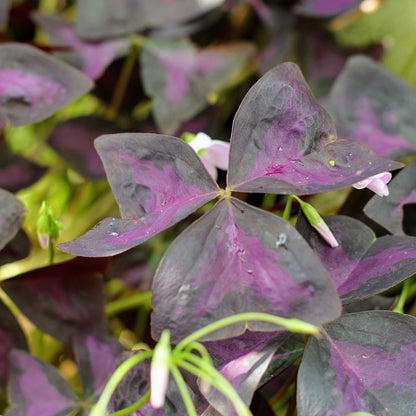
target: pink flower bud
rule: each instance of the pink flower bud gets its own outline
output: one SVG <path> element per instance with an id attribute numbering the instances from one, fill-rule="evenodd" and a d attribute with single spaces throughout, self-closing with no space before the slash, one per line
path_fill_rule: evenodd
<path id="1" fill-rule="evenodd" d="M 362 189 L 366 187 L 381 197 L 390 195 L 387 184 L 392 178 L 392 174 L 389 172 L 382 172 L 382 173 L 369 177 L 352 185 L 355 189 Z"/>

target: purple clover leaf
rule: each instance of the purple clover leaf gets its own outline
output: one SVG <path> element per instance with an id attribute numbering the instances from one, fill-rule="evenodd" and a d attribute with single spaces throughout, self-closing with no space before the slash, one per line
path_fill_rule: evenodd
<path id="1" fill-rule="evenodd" d="M 363 0 L 301 0 L 298 5 L 295 6 L 294 10 L 296 14 L 308 16 L 313 17 L 331 17 L 340 14 L 357 7 Z"/>
<path id="2" fill-rule="evenodd" d="M 23 204 L 11 193 L 5 190 L 0 189 L 0 250 L 4 248 L 7 243 L 15 236 L 19 229 L 24 219 L 25 211 Z"/>
<path id="3" fill-rule="evenodd" d="M 11 43 L 0 45 L 0 127 L 4 127 L 8 123 L 15 126 L 38 122 L 46 118 L 91 89 L 92 85 L 91 80 L 77 70 L 55 58 L 30 46 L 20 44 Z"/>

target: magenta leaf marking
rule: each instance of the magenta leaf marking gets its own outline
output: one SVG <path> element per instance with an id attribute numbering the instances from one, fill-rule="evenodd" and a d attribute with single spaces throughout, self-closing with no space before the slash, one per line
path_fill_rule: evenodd
<path id="1" fill-rule="evenodd" d="M 6 306 L 0 301 L 0 390 L 5 391 L 9 375 L 9 353 L 13 348 L 24 349 L 28 350 L 28 348 L 25 336 L 19 324 L 14 316 Z"/>
<path id="2" fill-rule="evenodd" d="M 384 236 L 377 239 L 371 229 L 355 219 L 344 216 L 334 216 L 324 217 L 325 221 L 331 229 L 339 243 L 339 247 L 333 249 L 328 246 L 308 223 L 301 213 L 298 218 L 297 229 L 303 235 L 322 262 L 335 284 L 344 305 L 360 300 L 368 298 L 396 285 L 416 272 L 416 237 L 398 236 Z"/>
<path id="3" fill-rule="evenodd" d="M 389 185 L 389 189 L 390 193 L 388 197 L 381 198 L 373 197 L 364 208 L 364 211 L 367 216 L 382 226 L 392 234 L 401 235 L 405 234 L 403 227 L 404 213 L 404 207 L 408 204 L 416 204 L 416 162 L 411 162 L 400 172 L 393 178 Z"/>
<path id="4" fill-rule="evenodd" d="M 108 218 L 102 221 L 89 232 L 76 240 L 58 245 L 62 250 L 74 254 L 94 257 L 118 254 L 145 241 L 154 235 L 176 223 L 218 195 L 220 191 L 217 185 L 209 175 L 196 153 L 183 141 L 172 137 L 152 134 L 128 133 L 103 136 L 96 140 L 96 148 L 103 162 L 111 188 L 120 206 L 122 219 Z"/>
<path id="5" fill-rule="evenodd" d="M 51 115 L 92 88 L 92 82 L 84 75 L 70 66 L 32 47 L 19 44 L 10 43 L 0 45 L 0 119 L 15 126 L 37 122 Z"/>
<path id="6" fill-rule="evenodd" d="M 296 14 L 314 17 L 330 17 L 347 11 L 354 8 L 358 7 L 362 0 L 301 0 L 300 4 L 296 5 L 294 10 Z"/>
<path id="7" fill-rule="evenodd" d="M 416 352 L 416 319 L 412 316 L 386 311 L 370 311 L 343 315 L 335 321 L 324 326 L 325 331 L 320 339 L 311 338 L 306 347 L 298 376 L 297 404 L 299 416 L 344 415 L 357 411 L 365 411 L 379 416 L 396 415 L 413 415 L 416 410 L 416 379 L 414 375 L 414 359 Z"/>
<path id="8" fill-rule="evenodd" d="M 81 404 L 67 383 L 56 369 L 51 365 L 33 357 L 29 353 L 19 350 L 13 350 L 10 355 L 10 368 L 9 399 L 11 403 L 11 407 L 6 411 L 5 416 L 65 416 L 79 408 Z"/>
<path id="9" fill-rule="evenodd" d="M 380 158 L 358 143 L 348 140 L 335 140 L 335 127 L 329 115 L 316 101 L 303 78 L 299 69 L 295 64 L 287 63 L 274 68 L 264 75 L 248 92 L 235 116 L 232 130 L 228 182 L 230 189 L 239 191 L 303 195 L 338 189 L 345 187 L 374 174 L 402 167 L 400 163 Z"/>
<path id="10" fill-rule="evenodd" d="M 87 331 L 98 334 L 107 334 L 107 325 L 104 310 L 104 302 L 102 290 L 102 280 L 96 273 L 103 273 L 106 267 L 106 261 L 94 259 L 74 259 L 69 261 L 30 271 L 1 283 L 2 288 L 18 307 L 37 327 L 64 342 L 71 340 L 72 336 L 79 331 Z"/>
<path id="11" fill-rule="evenodd" d="M 25 211 L 23 204 L 11 193 L 3 189 L 0 189 L 0 250 L 15 236 L 19 229 L 24 219 Z"/>
<path id="12" fill-rule="evenodd" d="M 111 375 L 115 368 L 116 359 L 125 349 L 122 345 L 113 338 L 84 333 L 77 334 L 74 340 L 74 349 L 76 360 L 83 389 L 83 398 L 90 403 L 95 403 L 100 395 L 108 379 Z"/>
<path id="13" fill-rule="evenodd" d="M 328 107 L 335 118 L 339 136 L 352 139 L 363 144 L 382 157 L 399 158 L 416 153 L 416 141 L 415 137 L 416 123 L 412 110 L 416 105 L 416 91 L 401 79 L 367 57 L 357 56 L 349 59 L 345 68 L 334 84 L 329 97 Z"/>
<path id="14" fill-rule="evenodd" d="M 80 69 L 85 74 L 92 79 L 96 79 L 100 77 L 109 64 L 115 59 L 127 54 L 130 46 L 128 38 L 115 39 L 101 42 L 86 42 L 77 37 L 75 30 L 75 25 L 66 21 L 58 15 L 43 15 L 36 13 L 33 18 L 38 25 L 47 33 L 51 40 L 50 42 L 55 46 L 67 46 L 71 48 L 73 52 L 57 52 L 55 55 L 62 58 Z"/>
<path id="15" fill-rule="evenodd" d="M 144 87 L 147 94 L 153 97 L 153 110 L 156 121 L 161 131 L 170 134 L 175 133 L 182 123 L 190 119 L 208 106 L 208 95 L 219 90 L 248 63 L 249 59 L 255 54 L 252 45 L 241 43 L 231 44 L 220 47 L 197 50 L 193 44 L 187 41 L 174 41 L 150 40 L 145 43 L 141 55 L 142 75 Z"/>
<path id="16" fill-rule="evenodd" d="M 245 312 L 263 312 L 285 317 L 296 317 L 314 323 L 322 323 L 338 316 L 340 305 L 334 288 L 322 266 L 303 239 L 290 224 L 274 215 L 250 206 L 238 200 L 232 199 L 219 201 L 215 207 L 185 230 L 171 245 L 162 259 L 154 279 L 152 302 L 154 309 L 152 316 L 152 335 L 157 340 L 165 327 L 170 330 L 173 343 L 204 325 L 233 314 Z M 246 325 L 237 324 L 211 334 L 209 340 L 227 338 L 243 334 Z M 277 331 L 276 326 L 253 321 L 248 327 L 255 331 Z"/>

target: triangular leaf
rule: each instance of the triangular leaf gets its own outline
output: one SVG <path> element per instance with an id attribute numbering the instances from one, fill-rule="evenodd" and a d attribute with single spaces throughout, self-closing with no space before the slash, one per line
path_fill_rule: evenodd
<path id="1" fill-rule="evenodd" d="M 0 126 L 8 122 L 14 126 L 28 124 L 43 120 L 91 89 L 92 85 L 90 79 L 77 70 L 55 58 L 30 46 L 19 44 L 12 43 L 0 45 L 0 84 L 1 88 L 0 105 Z"/>
<path id="2" fill-rule="evenodd" d="M 185 230 L 169 247 L 160 263 L 154 279 L 152 302 L 154 309 L 152 316 L 152 335 L 157 340 L 165 327 L 171 331 L 172 342 L 176 342 L 202 326 L 233 314 L 247 312 L 263 312 L 285 317 L 295 317 L 313 323 L 321 323 L 331 320 L 340 313 L 339 301 L 334 288 L 322 265 L 304 240 L 289 223 L 272 214 L 250 206 L 234 198 L 219 201 L 215 207 Z M 207 340 L 228 338 L 242 334 L 247 326 L 243 323 L 227 327 L 210 335 Z M 250 322 L 249 328 L 256 331 L 277 331 L 276 326 L 258 322 Z"/>
<path id="3" fill-rule="evenodd" d="M 389 185 L 390 194 L 386 197 L 381 198 L 374 196 L 367 204 L 364 208 L 364 213 L 370 218 L 382 226 L 387 230 L 393 234 L 405 235 L 403 228 L 404 210 L 405 204 L 416 204 L 416 162 L 412 162 L 395 176 Z"/>
<path id="4" fill-rule="evenodd" d="M 329 17 L 337 15 L 347 11 L 356 7 L 363 1 L 361 0 L 302 0 L 295 6 L 294 10 L 296 14 L 308 16 L 313 17 Z"/>
<path id="5" fill-rule="evenodd" d="M 0 301 L 0 390 L 5 390 L 9 375 L 9 351 L 14 348 L 23 349 L 28 349 L 25 336 L 19 324 L 14 316 L 6 306 Z"/>
<path id="6" fill-rule="evenodd" d="M 298 376 L 297 404 L 299 416 L 344 415 L 357 411 L 365 411 L 378 416 L 397 415 L 413 415 L 415 410 L 416 392 L 416 379 L 414 375 L 414 363 L 416 352 L 416 317 L 387 311 L 370 311 L 344 315 L 335 321 L 324 326 L 325 330 L 319 340 L 311 338 L 306 347 Z"/>
<path id="7" fill-rule="evenodd" d="M 335 117 L 338 133 L 340 137 L 350 138 L 363 144 L 382 157 L 400 158 L 412 154 L 416 154 L 416 121 L 412 109 L 416 107 L 416 91 L 404 81 L 369 58 L 364 56 L 356 56 L 349 59 L 344 70 L 337 79 L 331 90 L 328 104 L 331 114 Z"/>
<path id="8" fill-rule="evenodd" d="M 33 16 L 35 21 L 50 37 L 50 43 L 54 46 L 66 46 L 74 50 L 67 52 L 56 52 L 55 55 L 65 60 L 78 68 L 85 74 L 92 79 L 96 79 L 100 77 L 108 65 L 115 59 L 127 54 L 130 46 L 128 37 L 100 42 L 85 42 L 78 38 L 75 32 L 75 25 L 65 20 L 58 15 L 44 15 L 37 13 Z"/>
<path id="9" fill-rule="evenodd" d="M 243 100 L 235 116 L 232 129 L 228 181 L 229 188 L 236 191 L 259 192 L 302 195 L 338 189 L 345 187 L 380 172 L 401 168 L 402 164 L 377 157 L 366 148 L 355 142 L 347 140 L 335 140 L 335 126 L 329 114 L 318 104 L 308 87 L 298 67 L 290 62 L 278 66 L 268 72 L 252 87 Z"/>
<path id="10" fill-rule="evenodd" d="M 103 136 L 97 139 L 95 143 L 105 168 L 110 185 L 120 207 L 122 219 L 108 217 L 83 236 L 73 241 L 58 245 L 61 250 L 77 255 L 94 257 L 99 256 L 108 256 L 120 253 L 145 241 L 154 235 L 178 222 L 203 205 L 217 196 L 220 191 L 203 166 L 198 156 L 191 147 L 181 140 L 172 137 L 152 134 L 128 133 Z"/>
<path id="11" fill-rule="evenodd" d="M 190 119 L 208 106 L 208 95 L 219 90 L 234 76 L 239 72 L 254 54 L 254 48 L 248 44 L 233 44 L 199 50 L 191 43 L 187 41 L 179 41 L 175 42 L 157 39 L 153 39 L 145 42 L 141 55 L 142 75 L 144 87 L 147 94 L 153 97 L 153 110 L 156 121 L 162 132 L 169 134 L 175 133 L 182 123 Z"/>
<path id="12" fill-rule="evenodd" d="M 25 315 L 38 327 L 63 342 L 68 342 L 75 333 L 82 331 L 101 334 L 105 334 L 107 330 L 106 318 L 104 312 L 104 302 L 102 288 L 102 280 L 97 274 L 105 270 L 106 262 L 88 259 L 76 259 L 27 272 L 17 277 L 2 282 L 1 287 Z"/>
<path id="13" fill-rule="evenodd" d="M 10 355 L 10 364 L 11 368 L 9 386 L 9 399 L 12 405 L 6 412 L 4 416 L 67 416 L 73 411 L 80 407 L 80 403 L 68 384 L 62 377 L 56 368 L 47 363 L 33 357 L 29 353 L 18 350 L 13 350 Z"/>
<path id="14" fill-rule="evenodd" d="M 74 340 L 74 349 L 76 360 L 83 389 L 83 398 L 90 403 L 95 403 L 102 391 L 108 379 L 111 375 L 114 368 L 117 357 L 126 349 L 114 339 L 109 337 L 97 336 L 85 333 L 79 333 Z"/>
<path id="15" fill-rule="evenodd" d="M 0 266 L 9 263 L 20 260 L 28 256 L 30 252 L 31 243 L 28 237 L 24 231 L 20 229 L 14 237 L 6 245 L 0 252 Z"/>
<path id="16" fill-rule="evenodd" d="M 0 250 L 16 235 L 24 218 L 25 210 L 22 203 L 12 194 L 6 190 L 0 189 Z"/>
<path id="17" fill-rule="evenodd" d="M 339 244 L 337 248 L 331 248 L 308 223 L 304 216 L 300 215 L 297 224 L 297 228 L 312 247 L 333 280 L 343 303 L 346 304 L 367 298 L 390 288 L 416 273 L 416 237 L 398 236 L 384 236 L 376 239 L 371 229 L 357 220 L 344 216 L 330 216 L 323 218 L 333 233 Z"/>

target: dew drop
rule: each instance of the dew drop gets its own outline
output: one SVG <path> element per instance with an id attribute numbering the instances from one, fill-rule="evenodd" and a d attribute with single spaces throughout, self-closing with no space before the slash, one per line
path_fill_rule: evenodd
<path id="1" fill-rule="evenodd" d="M 278 240 L 276 242 L 276 247 L 285 246 L 285 245 L 287 241 L 287 235 L 283 233 L 280 233 Z"/>
<path id="2" fill-rule="evenodd" d="M 111 232 L 111 236 L 117 236 L 120 235 L 116 232 Z"/>
<path id="3" fill-rule="evenodd" d="M 335 161 L 336 160 L 332 159 L 330 160 L 329 161 L 329 165 L 333 167 L 335 166 Z"/>
<path id="4" fill-rule="evenodd" d="M 278 149 L 279 152 L 282 152 L 283 150 L 282 146 L 279 146 Z"/>

